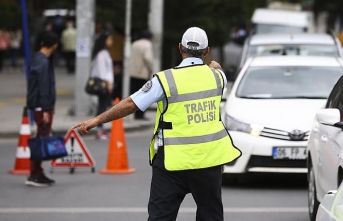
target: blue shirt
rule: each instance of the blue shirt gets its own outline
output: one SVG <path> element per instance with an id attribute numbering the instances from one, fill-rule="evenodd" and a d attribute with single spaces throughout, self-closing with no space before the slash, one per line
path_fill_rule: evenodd
<path id="1" fill-rule="evenodd" d="M 151 87 L 150 89 L 146 88 L 145 90 L 139 90 L 130 96 L 130 97 L 137 106 L 141 111 L 144 111 L 150 107 L 153 103 L 158 102 L 162 100 L 164 101 L 164 105 L 166 100 L 162 87 L 159 82 L 156 76 L 151 79 Z M 183 60 L 178 67 L 184 67 L 194 65 L 204 64 L 202 60 L 198 58 L 191 57 Z M 227 82 L 226 77 L 223 72 L 219 70 L 223 77 L 224 81 L 224 87 L 226 86 Z"/>

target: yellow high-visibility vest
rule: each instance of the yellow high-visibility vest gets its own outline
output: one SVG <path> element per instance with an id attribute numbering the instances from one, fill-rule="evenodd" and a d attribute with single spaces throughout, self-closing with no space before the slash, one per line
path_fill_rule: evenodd
<path id="1" fill-rule="evenodd" d="M 240 150 L 234 146 L 232 141 L 220 118 L 220 105 L 224 82 L 221 73 L 205 65 L 196 65 L 186 67 L 171 69 L 160 72 L 156 74 L 163 89 L 166 99 L 166 105 L 162 101 L 158 102 L 156 118 L 156 122 L 154 130 L 155 135 L 161 130 L 164 149 L 164 160 L 165 168 L 171 171 L 206 168 L 224 164 L 232 161 L 241 156 Z M 156 153 L 154 147 L 155 137 L 150 142 L 150 161 L 151 165 Z"/>

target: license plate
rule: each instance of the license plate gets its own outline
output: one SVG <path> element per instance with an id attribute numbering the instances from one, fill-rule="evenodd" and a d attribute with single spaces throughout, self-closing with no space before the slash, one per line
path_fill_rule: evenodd
<path id="1" fill-rule="evenodd" d="M 307 158 L 306 147 L 273 147 L 273 159 L 283 159 L 298 160 L 302 160 Z"/>

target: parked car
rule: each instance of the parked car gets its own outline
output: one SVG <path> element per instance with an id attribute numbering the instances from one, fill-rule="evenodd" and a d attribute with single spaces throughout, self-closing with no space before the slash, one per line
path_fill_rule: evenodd
<path id="1" fill-rule="evenodd" d="M 343 221 L 343 184 L 341 184 L 338 190 L 333 190 L 328 192 L 324 197 L 322 202 L 319 207 L 318 212 L 316 217 L 316 221 Z"/>
<path id="2" fill-rule="evenodd" d="M 252 35 L 246 40 L 242 51 L 241 58 L 239 62 L 239 67 L 242 67 L 247 59 L 251 57 L 260 56 L 269 56 L 273 55 L 278 56 L 285 56 L 292 55 L 307 56 L 312 55 L 316 56 L 320 56 L 343 57 L 342 47 L 340 42 L 336 36 L 332 34 L 320 33 L 303 33 L 301 34 L 260 34 Z"/>
<path id="3" fill-rule="evenodd" d="M 306 161 L 307 155 L 307 142 L 312 122 L 317 110 L 324 106 L 331 89 L 343 73 L 343 63 L 340 59 L 332 57 L 292 56 L 283 57 L 279 56 L 259 57 L 251 58 L 245 63 L 231 89 L 228 93 L 225 106 L 222 110 L 222 119 L 233 140 L 234 144 L 242 151 L 242 156 L 234 161 L 224 165 L 223 176 L 223 182 L 236 182 L 239 175 L 253 173 L 307 173 Z"/>
<path id="4" fill-rule="evenodd" d="M 307 12 L 301 11 L 279 10 L 273 9 L 259 8 L 255 10 L 251 19 L 251 22 L 253 26 L 253 31 L 256 33 L 301 33 L 308 32 L 311 27 L 313 23 L 311 15 Z"/>
<path id="5" fill-rule="evenodd" d="M 341 77 L 333 88 L 329 96 L 324 108 L 318 111 L 314 120 L 308 145 L 307 149 L 308 161 L 307 165 L 308 169 L 308 201 L 309 213 L 311 220 L 315 220 L 316 214 L 318 209 L 319 203 L 323 201 L 325 194 L 330 190 L 337 189 L 340 184 L 343 180 L 343 121 L 343 77 Z"/>

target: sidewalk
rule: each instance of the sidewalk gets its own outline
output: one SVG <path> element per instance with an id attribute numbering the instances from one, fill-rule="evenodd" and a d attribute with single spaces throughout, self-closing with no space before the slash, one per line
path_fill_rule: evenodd
<path id="1" fill-rule="evenodd" d="M 23 107 L 25 106 L 26 98 L 26 76 L 22 69 L 11 70 L 6 67 L 0 74 L 0 137 L 16 137 L 18 136 L 22 118 Z M 63 134 L 67 132 L 69 128 L 78 123 L 91 118 L 92 116 L 87 115 L 81 116 L 70 116 L 69 113 L 74 101 L 74 95 L 75 75 L 69 75 L 62 66 L 55 69 L 57 96 L 53 126 L 53 131 L 56 133 Z M 137 120 L 133 120 L 131 116 L 124 119 L 124 126 L 125 130 L 140 130 L 145 129 L 154 125 L 155 117 L 155 111 L 148 110 L 145 115 L 151 120 L 145 121 Z M 104 124 L 105 129 L 109 130 L 111 127 L 111 123 Z M 35 132 L 35 126 L 32 127 L 32 132 Z M 95 133 L 93 129 L 91 133 Z"/>

